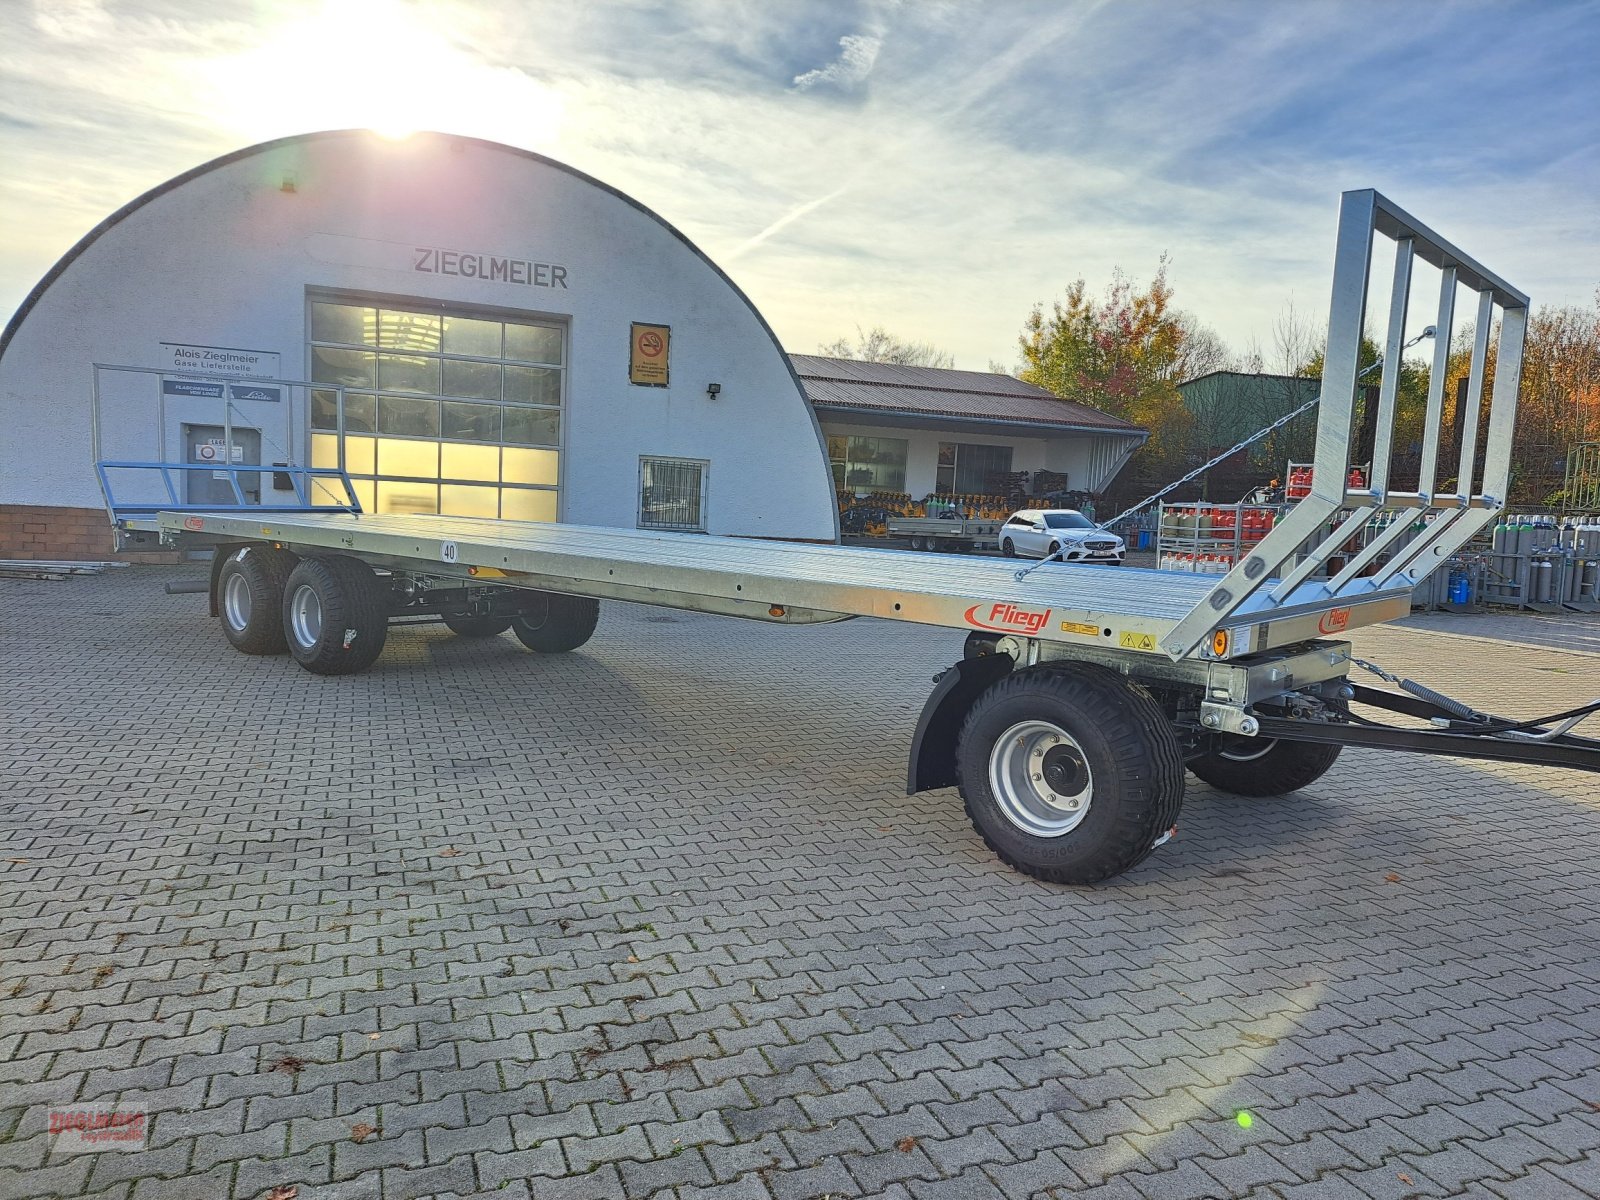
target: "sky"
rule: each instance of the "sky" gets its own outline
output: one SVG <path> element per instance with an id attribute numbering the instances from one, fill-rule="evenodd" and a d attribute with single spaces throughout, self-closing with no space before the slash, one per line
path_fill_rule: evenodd
<path id="1" fill-rule="evenodd" d="M 0 315 L 9 315 L 60 255 L 119 205 L 194 165 L 259 141 L 323 128 L 434 129 L 497 140 L 557 158 L 630 194 L 685 232 L 744 289 L 793 353 L 875 326 L 950 351 L 959 367 L 1014 366 L 1023 319 L 1081 277 L 1099 293 L 1119 268 L 1142 283 L 1168 254 L 1177 303 L 1239 351 L 1269 346 L 1286 308 L 1325 320 L 1338 193 L 1374 186 L 1543 304 L 1592 304 L 1600 278 L 1600 2 L 1072 2 L 916 0 L 586 0 L 0 0 Z"/>

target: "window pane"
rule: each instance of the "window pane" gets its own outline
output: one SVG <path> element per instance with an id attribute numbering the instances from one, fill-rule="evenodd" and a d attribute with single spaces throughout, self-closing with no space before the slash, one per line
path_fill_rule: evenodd
<path id="1" fill-rule="evenodd" d="M 556 520 L 557 504 L 557 493 L 553 491 L 503 488 L 501 492 L 501 514 L 503 519 L 552 522 Z"/>
<path id="2" fill-rule="evenodd" d="M 864 437 L 848 437 L 844 478 L 847 486 L 852 488 L 896 492 L 904 492 L 905 474 L 909 442 L 905 439 Z"/>
<path id="3" fill-rule="evenodd" d="M 562 329 L 555 327 L 526 325 L 507 323 L 505 327 L 505 357 L 530 362 L 546 363 L 559 365 L 563 363 L 562 348 Z"/>
<path id="4" fill-rule="evenodd" d="M 327 383 L 348 387 L 370 388 L 374 386 L 374 354 L 365 352 L 317 347 L 312 352 L 313 370 L 312 377 L 314 382 Z"/>
<path id="5" fill-rule="evenodd" d="M 955 472 L 955 491 L 960 494 L 988 494 L 1003 489 L 1003 481 L 999 478 L 1011 472 L 1012 447 L 978 444 L 959 444 Z"/>
<path id="6" fill-rule="evenodd" d="M 557 476 L 559 457 L 555 451 L 523 449 L 508 446 L 503 451 L 503 467 L 502 478 L 503 482 L 555 486 L 559 480 Z"/>
<path id="7" fill-rule="evenodd" d="M 848 437 L 831 435 L 827 438 L 830 461 L 843 463 L 847 456 Z"/>
<path id="8" fill-rule="evenodd" d="M 438 484 L 379 481 L 376 490 L 376 511 L 383 513 L 410 513 L 433 514 L 438 512 Z"/>
<path id="9" fill-rule="evenodd" d="M 506 366 L 505 371 L 505 400 L 509 402 L 559 405 L 561 401 L 561 371 L 552 369 Z"/>
<path id="10" fill-rule="evenodd" d="M 560 437 L 560 411 L 556 409 L 528 409 L 508 407 L 504 410 L 504 441 L 509 444 L 558 446 Z"/>
<path id="11" fill-rule="evenodd" d="M 443 402 L 443 408 L 441 437 L 452 439 L 489 442 L 500 442 L 501 410 L 498 405 Z"/>
<path id="12" fill-rule="evenodd" d="M 498 516 L 499 488 L 444 484 L 440 488 L 440 512 L 445 515 L 494 518 Z"/>
<path id="13" fill-rule="evenodd" d="M 438 359 L 385 354 L 377 356 L 378 386 L 384 389 L 438 394 L 440 379 Z"/>
<path id="14" fill-rule="evenodd" d="M 376 511 L 376 486 L 374 482 L 369 480 L 352 480 L 352 486 L 363 512 L 371 513 Z"/>
<path id="15" fill-rule="evenodd" d="M 379 315 L 379 345 L 385 348 L 418 351 L 437 352 L 440 347 L 442 318 L 437 315 L 388 310 L 382 310 Z"/>
<path id="16" fill-rule="evenodd" d="M 337 429 L 337 392 L 314 388 L 311 394 L 310 413 L 310 425 L 312 429 L 321 429 L 330 430 Z"/>
<path id="17" fill-rule="evenodd" d="M 439 437 L 439 401 L 385 395 L 378 397 L 378 429 L 382 433 L 435 438 Z"/>
<path id="18" fill-rule="evenodd" d="M 448 316 L 444 318 L 443 348 L 446 353 L 496 358 L 501 356 L 501 323 L 497 321 L 479 320 L 460 317 Z"/>
<path id="19" fill-rule="evenodd" d="M 376 475 L 376 447 L 377 439 L 370 437 L 357 437 L 345 436 L 345 468 L 347 473 L 353 475 Z M 365 502 L 367 511 L 374 511 L 370 503 Z"/>
<path id="20" fill-rule="evenodd" d="M 345 424 L 346 432 L 376 432 L 376 397 L 370 394 L 345 393 Z"/>
<path id="21" fill-rule="evenodd" d="M 311 467 L 334 469 L 339 466 L 338 457 L 338 439 L 336 434 L 313 434 L 311 440 Z"/>
<path id="22" fill-rule="evenodd" d="M 446 443 L 441 446 L 441 478 L 490 481 L 497 482 L 500 477 L 500 449 L 496 446 L 467 445 Z"/>
<path id="23" fill-rule="evenodd" d="M 325 302 L 314 302 L 311 307 L 311 340 L 343 343 L 355 345 L 375 345 L 376 309 Z"/>
<path id="24" fill-rule="evenodd" d="M 387 439 L 378 439 L 377 473 L 382 475 L 419 477 L 436 479 L 439 475 L 439 443 L 433 442 Z"/>
<path id="25" fill-rule="evenodd" d="M 501 367 L 495 364 L 448 360 L 443 360 L 443 394 L 456 397 L 485 399 L 499 401 L 501 397 Z"/>

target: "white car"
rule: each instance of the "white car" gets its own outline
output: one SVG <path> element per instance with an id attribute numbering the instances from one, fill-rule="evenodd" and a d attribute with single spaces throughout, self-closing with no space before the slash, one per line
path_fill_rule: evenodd
<path id="1" fill-rule="evenodd" d="M 1126 548 L 1123 540 L 1100 527 L 1075 509 L 1051 510 L 1022 510 L 1015 513 L 1002 525 L 999 534 L 1001 552 L 1008 557 L 1022 556 L 1044 558 L 1061 551 L 1061 560 L 1071 562 L 1095 562 L 1122 566 Z"/>

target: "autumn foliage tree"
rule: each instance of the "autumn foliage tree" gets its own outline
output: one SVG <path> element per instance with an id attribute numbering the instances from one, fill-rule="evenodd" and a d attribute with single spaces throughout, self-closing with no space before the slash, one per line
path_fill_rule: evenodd
<path id="1" fill-rule="evenodd" d="M 1133 470 L 1139 480 L 1169 478 L 1180 473 L 1187 457 L 1190 417 L 1177 387 L 1180 381 L 1226 366 L 1227 354 L 1215 335 L 1172 306 L 1173 290 L 1167 279 L 1168 261 L 1164 256 L 1151 282 L 1140 290 L 1119 270 L 1102 298 L 1092 298 L 1082 277 L 1073 282 L 1047 312 L 1041 303 L 1030 312 L 1019 340 L 1022 365 L 1017 375 L 1062 397 L 1090 405 L 1149 429 L 1151 437 L 1136 457 Z"/>

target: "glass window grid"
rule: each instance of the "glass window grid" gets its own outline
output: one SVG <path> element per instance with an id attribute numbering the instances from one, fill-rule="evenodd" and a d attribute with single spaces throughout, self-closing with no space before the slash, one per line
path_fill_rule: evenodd
<path id="1" fill-rule="evenodd" d="M 349 387 L 331 383 L 318 385 L 315 389 L 336 394 L 336 426 L 332 428 L 311 425 L 308 411 L 308 433 L 336 435 L 340 469 L 345 470 L 345 400 L 347 396 L 372 396 L 375 407 L 382 393 L 400 398 L 490 405 L 563 414 L 566 364 L 505 356 L 495 357 L 449 353 L 384 343 L 383 314 L 426 317 L 436 315 L 337 300 L 312 298 L 311 303 L 335 304 L 355 310 L 376 309 L 372 340 L 355 343 L 311 338 L 309 347 L 440 359 L 440 378 L 443 382 L 443 360 L 547 369 L 561 372 L 558 404 L 544 405 L 505 399 L 503 376 L 501 400 L 384 388 Z M 346 473 L 353 483 L 371 484 L 374 489 L 381 483 L 415 484 L 439 488 L 451 486 L 487 488 L 496 491 L 496 515 L 504 512 L 503 491 L 560 493 L 559 466 L 564 455 L 563 438 L 558 436 L 555 444 L 504 443 L 502 418 L 502 440 L 489 441 L 381 432 L 377 429 L 349 431 L 353 436 L 415 441 L 435 445 L 451 444 L 495 449 L 501 478 L 494 481 L 449 477 Z M 551 485 L 515 483 L 504 480 L 504 449 L 546 450 L 557 454 L 558 483 Z M 560 325 L 488 317 L 471 319 L 493 320 L 502 325 L 502 352 L 507 341 L 503 327 L 507 324 L 554 330 L 562 334 L 562 355 L 565 359 L 565 333 Z M 564 416 L 559 424 L 564 434 Z"/>

